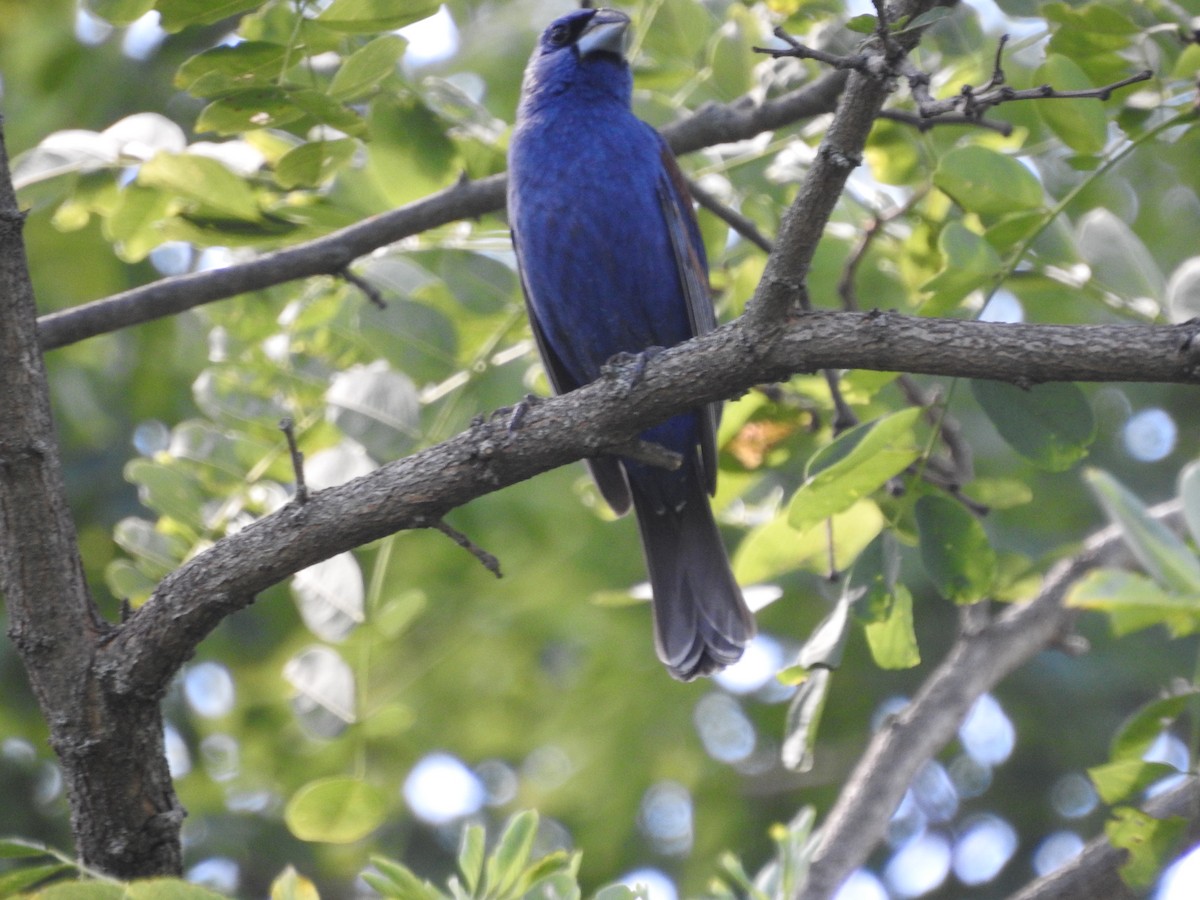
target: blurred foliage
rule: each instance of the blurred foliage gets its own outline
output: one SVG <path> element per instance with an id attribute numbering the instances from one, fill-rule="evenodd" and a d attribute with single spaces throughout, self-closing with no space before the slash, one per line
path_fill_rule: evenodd
<path id="1" fill-rule="evenodd" d="M 1162 849 L 1170 840 L 1127 805 L 1164 771 L 1146 748 L 1165 733 L 1194 745 L 1196 703 L 1172 683 L 1194 672 L 1200 527 L 1199 418 L 1194 389 L 1154 385 L 1006 387 L 854 371 L 840 385 L 861 425 L 834 435 L 835 401 L 824 378 L 803 375 L 725 406 L 718 508 L 739 578 L 773 603 L 759 614 L 769 669 L 753 686 L 671 683 L 653 656 L 647 612 L 630 591 L 644 576 L 632 524 L 614 524 L 580 466 L 553 472 L 455 511 L 451 522 L 502 560 L 501 582 L 438 533 L 403 533 L 305 570 L 217 629 L 165 699 L 173 768 L 188 815 L 184 835 L 191 877 L 238 896 L 346 896 L 374 853 L 373 886 L 388 896 L 433 896 L 458 864 L 457 898 L 503 879 L 511 897 L 545 877 L 590 894 L 639 866 L 662 869 L 689 894 L 776 896 L 801 878 L 813 813 L 828 807 L 877 719 L 915 689 L 955 636 L 957 601 L 1029 598 L 1049 566 L 1110 517 L 1127 533 L 1146 572 L 1098 571 L 1072 593 L 1093 652 L 1076 660 L 1045 652 L 996 692 L 1017 739 L 1011 756 L 977 765 L 974 793 L 961 778 L 950 813 L 922 812 L 921 830 L 950 836 L 985 811 L 1010 822 L 1022 846 L 996 876 L 972 887 L 949 876 L 937 896 L 1000 896 L 1031 877 L 1033 850 L 1052 831 L 1099 835 L 1109 814 L 1099 805 L 1069 818 L 1048 799 L 1065 779 L 1089 769 L 1113 814 L 1106 830 L 1126 845 Z M 501 172 L 523 64 L 540 28 L 570 3 L 450 0 L 451 47 L 427 31 L 395 31 L 435 11 L 434 2 L 117 0 L 0 3 L 3 100 L 39 303 L 48 311 L 316 237 L 470 177 Z M 487 216 L 408 239 L 354 266 L 388 301 L 385 309 L 331 277 L 280 286 L 52 352 L 48 364 L 89 581 L 107 615 L 145 600 L 163 573 L 289 499 L 293 472 L 278 420 L 293 419 L 311 487 L 327 487 L 454 434 L 480 414 L 547 387 L 533 352 L 502 217 Z M 817 304 L 1068 323 L 1183 321 L 1200 313 L 1200 132 L 1193 119 L 1200 48 L 1179 38 L 1195 0 L 1043 3 L 960 4 L 936 20 L 916 57 L 941 97 L 990 79 L 999 31 L 1015 33 L 1002 63 L 1012 86 L 1096 87 L 1149 67 L 1155 78 L 1107 99 L 1012 103 L 993 111 L 1014 133 L 880 121 L 810 270 L 809 293 Z M 778 22 L 803 42 L 845 52 L 859 41 L 840 2 L 646 0 L 633 4 L 637 112 L 659 126 L 709 102 L 780 95 L 823 74 L 818 64 L 753 55 Z M 67 845 L 67 812 L 45 731 L 10 646 L 0 643 L 1 830 Z M 694 154 L 682 163 L 710 191 L 772 234 L 823 133 L 824 119 Z M 722 314 L 739 313 L 763 270 L 764 254 L 701 212 Z M 410 775 L 435 752 L 457 761 L 477 794 L 468 819 L 414 814 Z M 1192 531 L 1179 539 L 1148 518 L 1144 505 L 1182 493 Z M 484 835 L 521 807 L 542 813 L 515 819 L 484 865 Z M 872 862 L 878 871 L 903 844 L 903 817 Z M 965 744 L 947 749 L 942 774 L 969 769 Z M 1134 859 L 1143 882 L 1159 867 L 1154 855 Z M 931 399 L 929 415 L 910 407 L 914 392 Z M 1123 719 L 1146 708 L 1108 749 Z"/>

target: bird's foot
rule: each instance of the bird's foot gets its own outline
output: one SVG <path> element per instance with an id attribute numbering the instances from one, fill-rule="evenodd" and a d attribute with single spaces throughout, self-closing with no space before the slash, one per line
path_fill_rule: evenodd
<path id="1" fill-rule="evenodd" d="M 517 432 L 521 427 L 525 417 L 530 409 L 540 402 L 539 398 L 532 394 L 527 394 L 511 409 L 506 427 L 507 432 L 510 434 Z"/>
<path id="2" fill-rule="evenodd" d="M 615 380 L 620 388 L 620 397 L 627 397 L 638 385 L 642 379 L 649 361 L 663 352 L 665 348 L 657 346 L 651 346 L 637 353 L 619 352 L 609 359 L 602 368 L 602 374 Z"/>

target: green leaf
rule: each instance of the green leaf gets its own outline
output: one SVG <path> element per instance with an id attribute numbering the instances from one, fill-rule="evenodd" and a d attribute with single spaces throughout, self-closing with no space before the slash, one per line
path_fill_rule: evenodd
<path id="1" fill-rule="evenodd" d="M 830 530 L 823 521 L 799 532 L 790 526 L 785 513 L 754 529 L 739 546 L 733 561 L 735 575 L 740 583 L 746 584 L 767 581 L 782 574 L 802 569 L 824 573 L 828 571 L 830 552 Z M 837 561 L 854 560 L 883 527 L 884 521 L 878 507 L 870 501 L 863 501 L 832 518 L 833 558 Z"/>
<path id="2" fill-rule="evenodd" d="M 321 25 L 334 30 L 355 33 L 371 33 L 397 29 L 432 15 L 438 10 L 439 0 L 334 0 L 316 19 Z"/>
<path id="3" fill-rule="evenodd" d="M 74 882 L 61 882 L 39 891 L 32 895 L 33 900 L 126 900 L 129 896 L 126 885 L 93 881 L 76 881 Z"/>
<path id="4" fill-rule="evenodd" d="M 454 248 L 439 248 L 414 254 L 411 258 L 442 279 L 446 287 L 463 307 L 476 314 L 487 314 L 499 312 L 519 303 L 518 278 L 511 267 L 491 256 L 476 252 Z"/>
<path id="5" fill-rule="evenodd" d="M 593 900 L 640 900 L 643 896 L 642 892 L 637 891 L 627 885 L 618 883 L 605 886 L 598 891 L 594 896 Z"/>
<path id="6" fill-rule="evenodd" d="M 957 221 L 951 221 L 941 231 L 938 238 L 938 247 L 942 260 L 942 267 L 938 274 L 921 285 L 920 289 L 933 295 L 921 307 L 922 314 L 929 316 L 943 315 L 952 309 L 968 294 L 994 280 L 1002 265 L 999 254 L 985 238 L 971 231 Z"/>
<path id="7" fill-rule="evenodd" d="M 849 580 L 833 608 L 813 631 L 798 653 L 794 665 L 810 671 L 816 667 L 835 669 L 840 665 L 846 640 L 849 634 L 850 610 L 854 598 L 861 593 L 861 589 L 852 589 Z"/>
<path id="8" fill-rule="evenodd" d="M 868 14 L 862 14 L 851 17 L 846 23 L 846 28 L 851 31 L 864 34 L 875 34 L 878 28 L 878 20 L 876 16 Z"/>
<path id="9" fill-rule="evenodd" d="M 14 896 L 50 879 L 68 872 L 75 872 L 76 868 L 70 864 L 62 863 L 52 863 L 43 865 L 29 866 L 8 871 L 0 875 L 0 897 L 6 898 Z"/>
<path id="10" fill-rule="evenodd" d="M 221 900 L 222 895 L 204 887 L 177 878 L 156 878 L 136 881 L 126 885 L 126 896 L 130 900 Z M 317 900 L 313 894 L 313 900 Z"/>
<path id="11" fill-rule="evenodd" d="M 876 665 L 884 669 L 895 670 L 911 668 L 920 664 L 921 659 L 915 631 L 913 608 L 913 598 L 908 588 L 899 583 L 894 589 L 892 602 L 885 619 L 866 623 L 864 629 L 869 648 Z"/>
<path id="12" fill-rule="evenodd" d="M 1092 283 L 1125 298 L 1149 297 L 1161 302 L 1166 295 L 1166 285 L 1160 265 L 1139 236 L 1116 214 L 1108 209 L 1097 207 L 1087 212 L 1079 220 L 1076 240 L 1079 252 L 1091 268 Z"/>
<path id="13" fill-rule="evenodd" d="M 352 101 L 364 96 L 377 86 L 383 79 L 395 72 L 398 61 L 404 53 L 408 43 L 403 37 L 393 34 L 385 34 L 371 41 L 353 53 L 344 61 L 335 74 L 329 88 L 329 95 L 340 101 Z"/>
<path id="14" fill-rule="evenodd" d="M 127 559 L 115 559 L 105 568 L 105 582 L 114 597 L 128 601 L 136 608 L 149 598 L 157 586 L 157 580 L 148 575 Z"/>
<path id="15" fill-rule="evenodd" d="M 121 259 L 127 262 L 139 262 L 166 239 L 162 226 L 163 222 L 173 215 L 178 202 L 170 191 L 142 186 L 134 182 L 121 189 L 116 204 L 103 223 L 104 236 L 113 242 Z"/>
<path id="16" fill-rule="evenodd" d="M 171 191 L 202 204 L 206 210 L 245 221 L 257 221 L 261 219 L 261 212 L 255 193 L 248 183 L 217 160 L 196 155 L 159 153 L 139 168 L 138 183 L 144 186 Z"/>
<path id="17" fill-rule="evenodd" d="M 799 530 L 808 528 L 831 516 L 845 511 L 903 471 L 920 457 L 921 451 L 914 429 L 922 411 L 916 408 L 909 408 L 869 423 L 864 423 L 846 432 L 812 457 L 807 465 L 807 481 L 797 490 L 789 504 L 788 519 L 790 525 Z"/>
<path id="18" fill-rule="evenodd" d="M 895 533 L 889 529 L 879 533 L 857 557 L 846 577 L 847 585 L 862 592 L 856 601 L 856 613 L 862 621 L 873 622 L 880 621 L 887 617 L 900 570 L 901 559 Z"/>
<path id="19" fill-rule="evenodd" d="M 1054 99 L 1034 104 L 1043 120 L 1065 144 L 1079 153 L 1093 155 L 1103 151 L 1107 141 L 1108 119 L 1103 103 L 1096 99 Z M 1074 61 L 1060 54 L 1051 54 L 1033 76 L 1035 83 L 1049 85 L 1057 90 L 1085 90 L 1095 87 L 1087 75 Z"/>
<path id="20" fill-rule="evenodd" d="M 210 131 L 223 135 L 236 134 L 262 128 L 275 128 L 288 124 L 304 117 L 305 113 L 294 104 L 287 90 L 274 87 L 264 87 L 240 91 L 235 94 L 217 99 L 202 110 L 195 125 L 195 132 L 200 133 Z"/>
<path id="21" fill-rule="evenodd" d="M 974 603 L 988 595 L 996 576 L 996 557 L 980 522 L 960 504 L 944 497 L 928 495 L 917 500 L 915 515 L 919 533 L 921 559 L 926 573 L 943 596 L 959 604 Z"/>
<path id="22" fill-rule="evenodd" d="M 235 90 L 244 90 L 251 87 L 272 86 L 282 73 L 283 67 L 289 56 L 287 47 L 274 43 L 258 41 L 245 41 L 233 46 L 222 45 L 210 49 L 188 59 L 179 67 L 174 80 L 175 86 L 196 96 L 207 97 Z"/>
<path id="23" fill-rule="evenodd" d="M 526 810 L 512 816 L 486 865 L 486 882 L 488 894 L 502 897 L 516 885 L 529 859 L 538 826 L 538 816 L 535 811 Z"/>
<path id="24" fill-rule="evenodd" d="M 529 887 L 522 896 L 522 900 L 580 900 L 581 894 L 577 876 L 568 872 L 557 872 L 531 882 Z"/>
<path id="25" fill-rule="evenodd" d="M 370 858 L 372 865 L 379 871 L 380 875 L 365 871 L 361 877 L 384 897 L 400 900 L 440 900 L 444 896 L 427 882 L 423 882 L 404 865 L 386 858 L 374 856 Z"/>
<path id="26" fill-rule="evenodd" d="M 1179 774 L 1179 770 L 1172 766 L 1159 762 L 1150 762 L 1139 759 L 1126 759 L 1104 764 L 1087 769 L 1088 774 L 1096 788 L 1099 795 L 1106 804 L 1114 804 L 1130 798 L 1144 790 L 1148 786 L 1164 778 Z"/>
<path id="27" fill-rule="evenodd" d="M 374 831 L 385 820 L 388 808 L 387 799 L 381 790 L 357 778 L 333 777 L 310 782 L 298 790 L 288 803 L 284 813 L 285 822 L 292 833 L 300 840 L 341 844 L 357 841 Z"/>
<path id="28" fill-rule="evenodd" d="M 1135 758 L 1140 761 L 1163 731 L 1175 722 L 1200 691 L 1195 686 L 1188 686 L 1183 692 L 1152 701 L 1134 713 L 1122 726 L 1113 740 L 1110 756 L 1113 761 Z"/>
<path id="29" fill-rule="evenodd" d="M 781 750 L 781 759 L 786 768 L 799 772 L 811 771 L 815 760 L 813 750 L 815 746 L 817 731 L 828 695 L 832 674 L 828 668 L 812 669 L 808 678 L 799 686 L 788 711 L 783 744 Z"/>
<path id="30" fill-rule="evenodd" d="M 1179 495 L 1183 505 L 1183 515 L 1194 542 L 1200 546 L 1200 460 L 1189 463 L 1184 467 L 1179 476 Z"/>
<path id="31" fill-rule="evenodd" d="M 963 491 L 970 499 L 991 509 L 1010 509 L 1030 503 L 1033 498 L 1033 491 L 1027 482 L 1014 478 L 977 478 L 964 487 Z"/>
<path id="32" fill-rule="evenodd" d="M 412 445 L 419 433 L 420 421 L 420 403 L 416 387 L 408 376 L 391 368 L 385 361 L 380 360 L 368 365 L 356 365 L 333 376 L 325 395 L 327 420 L 335 424 L 347 435 L 355 439 L 376 459 L 385 459 L 402 455 Z"/>
<path id="33" fill-rule="evenodd" d="M 975 379 L 970 382 L 973 394 L 1003 439 L 1023 457 L 1039 467 L 1051 471 L 1064 471 L 1084 457 L 1095 436 L 1096 426 L 1091 407 L 1082 391 L 1072 383 L 1050 383 L 1037 385 L 1027 390 L 1002 382 Z"/>
<path id="34" fill-rule="evenodd" d="M 157 0 L 156 7 L 161 15 L 161 25 L 167 32 L 177 32 L 188 26 L 212 24 L 234 16 L 262 5 L 262 0 Z"/>
<path id="35" fill-rule="evenodd" d="M 39 842 L 16 837 L 0 839 L 0 859 L 28 858 L 32 857 L 53 855 L 52 851 L 45 845 Z"/>
<path id="36" fill-rule="evenodd" d="M 328 141 L 314 141 L 303 144 L 285 153 L 277 162 L 275 168 L 275 181 L 287 190 L 297 187 L 315 187 L 326 181 L 353 159 L 359 143 L 352 139 L 339 139 Z"/>
<path id="37" fill-rule="evenodd" d="M 289 865 L 273 880 L 270 889 L 269 900 L 319 900 L 319 896 L 316 888 L 312 881 L 299 874 L 293 866 Z"/>
<path id="38" fill-rule="evenodd" d="M 457 860 L 459 871 L 462 875 L 467 889 L 470 894 L 475 895 L 482 875 L 485 855 L 485 845 L 486 837 L 484 828 L 479 825 L 469 825 L 463 829 Z"/>
<path id="39" fill-rule="evenodd" d="M 1147 572 L 1169 591 L 1189 595 L 1200 595 L 1200 560 L 1169 528 L 1150 516 L 1140 500 L 1108 473 L 1095 469 L 1087 469 L 1084 474 L 1086 481 L 1111 521 L 1121 529 L 1126 542 L 1137 559 Z"/>
<path id="40" fill-rule="evenodd" d="M 154 0 L 87 0 L 86 5 L 87 9 L 98 17 L 115 25 L 129 25 L 154 8 L 155 4 Z"/>
<path id="41" fill-rule="evenodd" d="M 753 69 L 755 62 L 752 50 L 754 40 L 761 28 L 757 20 L 745 7 L 734 5 L 728 9 L 729 19 L 717 32 L 710 46 L 709 63 L 711 75 L 708 82 L 720 98 L 728 102 L 736 99 L 751 90 L 755 83 Z"/>
<path id="42" fill-rule="evenodd" d="M 580 852 L 569 853 L 564 850 L 558 850 L 548 854 L 530 865 L 523 872 L 515 891 L 529 900 L 545 900 L 552 897 L 558 900 L 578 900 L 579 890 L 577 878 L 578 868 L 581 857 Z M 549 894 L 539 893 L 542 889 L 553 892 Z"/>
<path id="43" fill-rule="evenodd" d="M 1137 24 L 1129 19 L 1122 11 L 1101 0 L 1093 0 L 1074 8 L 1063 2 L 1046 3 L 1041 10 L 1047 20 L 1071 29 L 1098 34 L 1121 35 L 1133 35 L 1139 30 Z"/>
<path id="44" fill-rule="evenodd" d="M 1014 158 L 979 145 L 970 145 L 953 148 L 940 159 L 933 177 L 934 184 L 965 210 L 987 217 L 1034 208 L 1042 205 L 1043 189 L 1034 174 Z"/>
<path id="45" fill-rule="evenodd" d="M 195 479 L 178 468 L 161 464 L 145 458 L 137 458 L 126 464 L 124 474 L 126 480 L 138 486 L 140 500 L 146 507 L 187 525 L 199 533 L 204 527 L 201 510 L 207 498 Z"/>
<path id="46" fill-rule="evenodd" d="M 190 543 L 175 535 L 168 535 L 156 529 L 153 523 L 134 517 L 128 517 L 118 522 L 114 529 L 114 540 L 128 553 L 137 558 L 141 571 L 153 578 L 162 578 L 176 568 L 191 548 Z"/>
<path id="47" fill-rule="evenodd" d="M 290 101 L 299 109 L 318 122 L 332 127 L 353 136 L 362 136 L 366 134 L 366 123 L 356 112 L 340 103 L 335 99 L 318 91 L 305 89 L 294 89 L 289 92 Z"/>
<path id="48" fill-rule="evenodd" d="M 894 27 L 893 31 L 897 34 L 901 34 L 922 28 L 926 28 L 943 19 L 953 15 L 954 10 L 947 7 L 934 7 L 917 16 L 910 21 L 899 23 L 899 27 Z"/>
<path id="49" fill-rule="evenodd" d="M 1119 637 L 1159 624 L 1166 626 L 1175 637 L 1185 636 L 1200 630 L 1200 595 L 1182 595 L 1167 592 L 1156 582 L 1140 574 L 1118 569 L 1099 569 L 1091 572 L 1074 584 L 1068 593 L 1066 603 L 1070 606 L 1104 612 L 1109 618 L 1114 634 Z"/>
<path id="50" fill-rule="evenodd" d="M 1105 834 L 1112 846 L 1130 851 L 1130 859 L 1121 866 L 1122 877 L 1132 888 L 1148 888 L 1165 866 L 1170 852 L 1176 845 L 1188 823 L 1183 817 L 1174 817 L 1158 820 L 1130 806 L 1114 810 L 1112 819 L 1105 823 Z"/>
<path id="51" fill-rule="evenodd" d="M 605 886 L 598 891 L 594 896 L 593 900 L 638 900 L 642 895 L 637 891 L 624 884 L 617 883 Z"/>

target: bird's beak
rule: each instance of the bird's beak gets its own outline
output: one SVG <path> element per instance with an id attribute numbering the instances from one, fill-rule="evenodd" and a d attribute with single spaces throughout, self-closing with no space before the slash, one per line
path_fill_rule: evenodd
<path id="1" fill-rule="evenodd" d="M 623 58 L 628 44 L 630 20 L 628 16 L 618 10 L 603 8 L 598 10 L 576 42 L 576 46 L 581 57 L 586 57 L 595 53 L 610 53 Z"/>

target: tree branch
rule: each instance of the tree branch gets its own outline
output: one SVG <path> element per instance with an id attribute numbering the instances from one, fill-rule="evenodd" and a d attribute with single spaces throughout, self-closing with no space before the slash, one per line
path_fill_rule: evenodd
<path id="1" fill-rule="evenodd" d="M 90 866 L 124 878 L 179 872 L 182 866 L 179 840 L 162 840 L 174 820 L 182 817 L 163 751 L 163 724 L 157 701 L 114 705 L 94 682 L 91 668 L 97 642 L 112 631 L 99 617 L 88 590 L 66 494 L 43 359 L 37 348 L 35 304 L 22 237 L 23 217 L 12 188 L 2 130 L 0 126 L 0 393 L 4 406 L 0 419 L 0 585 L 9 618 L 9 634 L 20 656 L 50 732 L 50 742 L 60 761 L 79 856 Z"/>
<path id="2" fill-rule="evenodd" d="M 162 279 L 115 295 L 42 316 L 38 322 L 41 347 L 48 350 L 167 316 L 211 302 L 314 275 L 345 275 L 351 262 L 393 242 L 457 221 L 503 210 L 507 176 L 498 174 L 474 182 L 462 181 L 430 196 L 323 236 L 225 268 Z M 846 78 L 840 73 L 834 73 L 784 96 L 758 103 L 747 97 L 727 105 L 709 104 L 684 120 L 663 129 L 663 135 L 678 155 L 713 145 L 747 139 L 763 132 L 832 111 Z"/>
<path id="3" fill-rule="evenodd" d="M 799 900 L 827 900 L 856 868 L 862 865 L 885 833 L 887 824 L 918 770 L 953 738 L 975 700 L 1062 635 L 1071 615 L 1063 603 L 1068 588 L 1085 573 L 1105 563 L 1124 548 L 1121 532 L 1111 525 L 1089 539 L 1080 553 L 1057 564 L 1047 575 L 1040 593 L 1029 602 L 1011 607 L 993 620 L 961 635 L 945 659 L 926 681 L 912 701 L 875 735 L 820 829 L 819 843 L 811 861 L 808 880 L 798 895 Z M 1152 512 L 1157 518 L 1178 517 L 1182 508 L 1177 501 L 1155 507 Z"/>
<path id="4" fill-rule="evenodd" d="M 1008 900 L 1096 900 L 1101 897 L 1113 900 L 1132 900 L 1139 896 L 1121 879 L 1120 868 L 1128 858 L 1128 852 L 1114 847 L 1102 835 L 1087 843 L 1079 855 L 1058 869 L 1026 885 Z M 1192 775 L 1174 787 L 1148 800 L 1143 807 L 1144 812 L 1155 818 L 1181 816 L 1189 820 L 1187 833 L 1175 858 L 1194 848 L 1200 837 L 1200 778 Z"/>
<path id="5" fill-rule="evenodd" d="M 453 438 L 335 488 L 312 493 L 305 505 L 291 504 L 220 541 L 173 572 L 105 647 L 100 665 L 116 694 L 156 694 L 220 619 L 249 604 L 257 593 L 320 560 L 400 530 L 428 526 L 457 506 L 560 465 L 622 447 L 650 425 L 686 409 L 740 394 L 756 384 L 822 368 L 867 368 L 998 379 L 1026 384 L 1049 380 L 1142 381 L 1200 383 L 1200 341 L 1193 341 L 1199 323 L 1179 326 L 1058 326 L 927 319 L 882 313 L 811 312 L 789 322 L 774 341 L 751 354 L 746 346 L 754 335 L 741 320 L 654 356 L 634 389 L 609 376 L 568 394 L 528 405 L 519 428 L 512 429 L 505 410 Z"/>
<path id="6" fill-rule="evenodd" d="M 886 45 L 877 39 L 865 52 L 871 57 L 863 66 L 851 72 L 831 126 L 825 135 L 796 197 L 782 218 L 778 236 L 755 294 L 748 305 L 746 315 L 758 331 L 768 335 L 784 319 L 799 300 L 802 309 L 805 304 L 807 273 L 826 225 L 851 173 L 861 162 L 861 155 L 871 129 L 894 82 L 887 74 L 901 61 L 886 58 L 889 52 L 906 52 L 917 44 L 920 29 L 895 35 Z M 918 16 L 937 4 L 931 0 L 910 0 L 896 4 L 892 19 Z"/>

